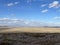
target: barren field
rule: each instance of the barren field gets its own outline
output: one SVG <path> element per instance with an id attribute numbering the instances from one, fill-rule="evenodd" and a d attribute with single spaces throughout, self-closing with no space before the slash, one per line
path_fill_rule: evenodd
<path id="1" fill-rule="evenodd" d="M 23 32 L 36 33 L 60 33 L 60 28 L 40 28 L 28 27 L 17 27 L 13 28 L 0 28 L 0 33 L 18 33 Z"/>
<path id="2" fill-rule="evenodd" d="M 31 28 L 33 27 L 27 27 L 29 28 L 25 27 L 13 28 L 2 28 L 4 27 L 0 28 L 0 45 L 60 45 L 60 28 L 33 28 L 35 27 Z"/>

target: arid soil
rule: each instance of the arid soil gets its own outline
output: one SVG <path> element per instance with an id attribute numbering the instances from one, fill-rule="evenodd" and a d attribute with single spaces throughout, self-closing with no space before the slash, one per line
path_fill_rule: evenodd
<path id="1" fill-rule="evenodd" d="M 0 45 L 60 45 L 60 33 L 0 33 Z"/>
<path id="2" fill-rule="evenodd" d="M 43 28 L 33 27 L 21 27 L 9 28 L 5 27 L 7 28 L 0 28 L 0 33 L 17 33 L 24 32 L 28 33 L 26 32 L 33 33 L 60 33 L 60 28 L 47 28 L 41 27 Z"/>

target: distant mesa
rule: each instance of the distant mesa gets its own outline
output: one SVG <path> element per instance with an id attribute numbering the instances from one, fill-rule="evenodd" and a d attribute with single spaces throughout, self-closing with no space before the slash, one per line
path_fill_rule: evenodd
<path id="1" fill-rule="evenodd" d="M 9 25 L 11 26 L 7 25 L 0 25 L 0 29 L 1 28 L 5 27 L 3 28 L 13 27 L 38 27 L 49 28 L 60 28 L 60 26 L 18 26 L 14 25 L 16 26 L 13 26 Z"/>

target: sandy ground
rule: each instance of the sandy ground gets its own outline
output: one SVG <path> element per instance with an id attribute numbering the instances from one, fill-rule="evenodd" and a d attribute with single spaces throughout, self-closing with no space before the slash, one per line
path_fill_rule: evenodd
<path id="1" fill-rule="evenodd" d="M 60 33 L 60 28 L 40 28 L 28 27 L 18 27 L 16 28 L 3 29 L 0 29 L 0 33 L 18 33 L 22 32 L 35 33 Z"/>

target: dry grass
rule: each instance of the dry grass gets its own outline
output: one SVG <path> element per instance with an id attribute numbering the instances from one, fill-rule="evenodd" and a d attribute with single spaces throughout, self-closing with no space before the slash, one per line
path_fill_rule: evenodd
<path id="1" fill-rule="evenodd" d="M 40 28 L 28 27 L 17 27 L 19 28 L 15 28 L 5 29 L 7 30 L 4 29 L 0 31 L 0 33 L 18 33 L 22 32 L 35 33 L 60 33 L 60 28 Z"/>

